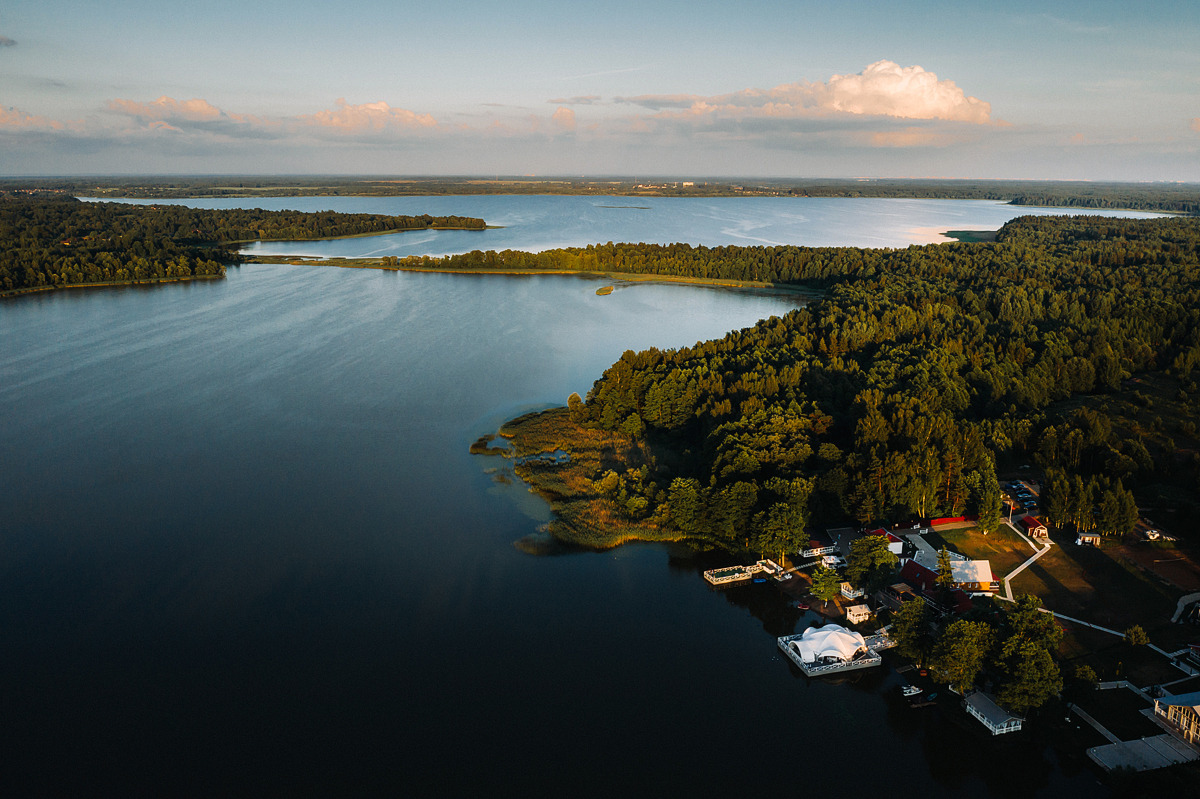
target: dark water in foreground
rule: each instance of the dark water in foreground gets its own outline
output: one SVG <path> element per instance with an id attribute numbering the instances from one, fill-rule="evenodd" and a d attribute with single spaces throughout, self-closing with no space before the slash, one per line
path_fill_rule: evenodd
<path id="1" fill-rule="evenodd" d="M 497 484 L 466 447 L 507 417 L 582 392 L 626 348 L 687 345 L 789 308 L 790 299 L 676 286 L 639 286 L 596 297 L 598 282 L 566 277 L 504 278 L 247 265 L 224 281 L 27 297 L 0 307 L 0 478 L 5 488 L 0 540 L 0 791 L 179 795 L 389 793 L 577 795 L 859 794 L 884 791 L 893 796 L 1103 796 L 1089 768 L 1028 737 L 996 742 L 956 714 L 903 707 L 889 667 L 843 683 L 805 680 L 776 653 L 774 637 L 804 626 L 769 586 L 710 592 L 698 573 L 706 564 L 657 545 L 539 559 L 511 545 L 536 527 L 527 493 Z"/>

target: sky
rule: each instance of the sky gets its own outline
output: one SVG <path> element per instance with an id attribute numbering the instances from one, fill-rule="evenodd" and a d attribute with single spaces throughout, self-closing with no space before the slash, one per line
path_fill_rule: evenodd
<path id="1" fill-rule="evenodd" d="M 740 177 L 882 177 L 1200 181 L 1200 2 L 870 2 L 607 0 L 576 4 L 555 0 L 380 2 L 173 0 L 8 0 L 0 6 L 0 175 L 185 174 L 314 174 Z"/>

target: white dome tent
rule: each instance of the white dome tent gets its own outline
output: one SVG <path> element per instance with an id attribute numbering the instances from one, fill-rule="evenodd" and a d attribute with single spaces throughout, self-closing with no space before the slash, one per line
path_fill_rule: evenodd
<path id="1" fill-rule="evenodd" d="M 800 639 L 791 641 L 789 645 L 805 663 L 814 664 L 839 661 L 843 662 L 852 660 L 857 652 L 867 649 L 862 634 L 848 630 L 840 625 L 831 623 L 819 628 L 809 627 Z"/>
<path id="2" fill-rule="evenodd" d="M 877 650 L 887 648 L 895 644 L 882 632 L 868 639 L 837 624 L 831 623 L 819 628 L 809 627 L 803 634 L 785 636 L 778 639 L 779 648 L 808 676 L 869 667 L 882 662 Z"/>

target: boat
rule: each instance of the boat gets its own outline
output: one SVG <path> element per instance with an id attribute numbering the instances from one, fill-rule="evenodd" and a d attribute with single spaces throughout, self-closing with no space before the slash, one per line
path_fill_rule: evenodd
<path id="1" fill-rule="evenodd" d="M 914 697 L 910 699 L 910 706 L 916 708 L 926 707 L 928 706 L 935 705 L 938 694 L 935 692 L 923 697 Z"/>
<path id="2" fill-rule="evenodd" d="M 911 685 L 905 685 L 901 687 L 902 696 L 907 697 L 912 697 L 922 693 L 923 689 L 917 686 Z"/>
<path id="3" fill-rule="evenodd" d="M 794 607 L 799 610 L 806 611 L 810 609 L 810 607 L 807 603 L 798 600 L 794 603 Z"/>

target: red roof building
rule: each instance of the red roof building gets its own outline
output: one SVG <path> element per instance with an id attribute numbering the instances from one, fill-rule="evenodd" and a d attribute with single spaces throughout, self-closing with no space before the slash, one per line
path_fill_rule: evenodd
<path id="1" fill-rule="evenodd" d="M 1048 538 L 1048 529 L 1036 516 L 1028 515 L 1019 520 L 1021 524 L 1025 529 L 1026 534 L 1035 538 Z"/>
<path id="2" fill-rule="evenodd" d="M 937 595 L 937 572 L 909 559 L 903 565 L 900 572 L 900 579 L 915 589 L 918 593 L 933 601 Z M 957 613 L 964 613 L 972 608 L 972 604 L 969 595 L 960 589 L 955 589 L 947 594 L 946 606 L 948 610 Z"/>

